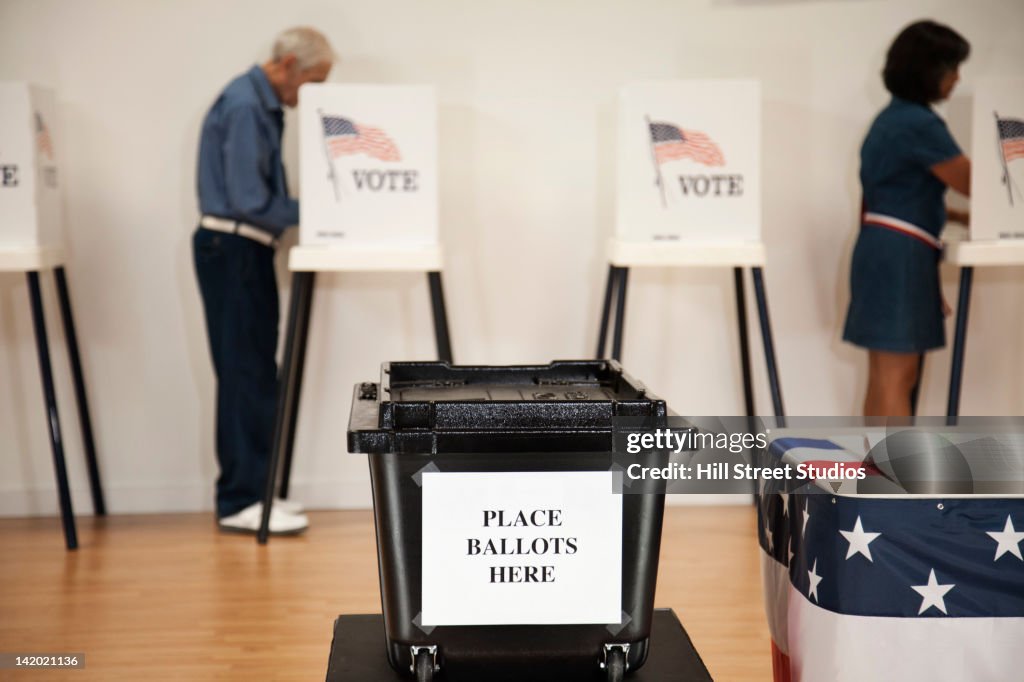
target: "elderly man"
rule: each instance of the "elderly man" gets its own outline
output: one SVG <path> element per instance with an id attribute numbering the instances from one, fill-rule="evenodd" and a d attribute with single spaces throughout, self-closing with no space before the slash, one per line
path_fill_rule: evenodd
<path id="1" fill-rule="evenodd" d="M 284 106 L 295 107 L 301 84 L 326 80 L 335 56 L 325 36 L 310 28 L 292 28 L 277 36 L 270 61 L 252 68 L 229 83 L 206 114 L 201 133 L 197 177 L 199 203 L 202 216 L 193 238 L 195 266 L 204 306 L 211 355 L 217 379 L 216 449 L 220 471 L 216 489 L 216 506 L 221 530 L 256 533 L 261 517 L 275 413 L 277 376 L 276 355 L 279 319 L 278 292 L 274 267 L 275 247 L 283 231 L 299 222 L 298 202 L 288 195 L 281 150 Z M 277 534 L 300 534 L 309 523 L 299 506 L 283 501 L 272 508 L 269 532 Z"/>

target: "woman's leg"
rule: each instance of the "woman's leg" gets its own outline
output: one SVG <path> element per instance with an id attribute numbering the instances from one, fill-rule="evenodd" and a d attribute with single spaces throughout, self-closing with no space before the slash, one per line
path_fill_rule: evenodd
<path id="1" fill-rule="evenodd" d="M 865 398 L 864 416 L 911 416 L 911 395 L 913 388 L 917 382 L 920 357 L 920 353 L 900 353 L 870 350 L 869 355 L 869 373 L 867 393 Z"/>

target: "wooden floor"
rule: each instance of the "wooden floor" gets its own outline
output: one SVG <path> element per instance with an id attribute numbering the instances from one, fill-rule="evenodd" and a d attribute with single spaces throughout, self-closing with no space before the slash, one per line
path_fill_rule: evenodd
<path id="1" fill-rule="evenodd" d="M 370 512 L 311 512 L 312 529 L 302 537 L 273 539 L 268 546 L 259 548 L 252 537 L 218 534 L 211 515 L 130 516 L 79 519 L 80 550 L 65 553 L 57 519 L 0 519 L 0 652 L 85 652 L 86 669 L 70 671 L 0 671 L 2 680 L 323 680 L 334 618 L 339 613 L 380 612 L 373 526 Z M 667 514 L 655 605 L 675 608 L 716 681 L 771 680 L 768 636 L 763 610 L 754 514 L 751 507 L 670 507 Z"/>

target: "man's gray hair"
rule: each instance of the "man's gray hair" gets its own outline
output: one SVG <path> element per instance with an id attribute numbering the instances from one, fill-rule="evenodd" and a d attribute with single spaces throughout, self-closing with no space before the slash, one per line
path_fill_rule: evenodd
<path id="1" fill-rule="evenodd" d="M 297 65 L 300 70 L 305 70 L 324 62 L 332 63 L 336 60 L 336 56 L 327 39 L 322 33 L 310 27 L 294 27 L 281 32 L 275 40 L 272 52 L 272 59 L 277 62 L 290 54 L 296 57 Z"/>

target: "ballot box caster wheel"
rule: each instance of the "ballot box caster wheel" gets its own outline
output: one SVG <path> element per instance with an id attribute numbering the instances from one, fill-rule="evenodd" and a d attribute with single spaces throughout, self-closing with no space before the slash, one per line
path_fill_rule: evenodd
<path id="1" fill-rule="evenodd" d="M 430 682 L 434 679 L 434 674 L 439 671 L 439 667 L 436 662 L 437 654 L 437 645 L 433 646 L 415 646 L 411 647 L 411 651 L 413 660 L 412 667 L 417 682 Z"/>
<path id="2" fill-rule="evenodd" d="M 624 679 L 627 668 L 627 656 L 629 648 L 629 644 L 617 644 L 607 645 L 606 643 L 604 650 L 604 660 L 600 665 L 606 672 L 608 682 L 620 682 Z"/>
<path id="3" fill-rule="evenodd" d="M 415 662 L 415 674 L 417 682 L 431 682 L 433 679 L 433 663 L 431 657 L 426 652 L 422 652 L 417 658 Z"/>

